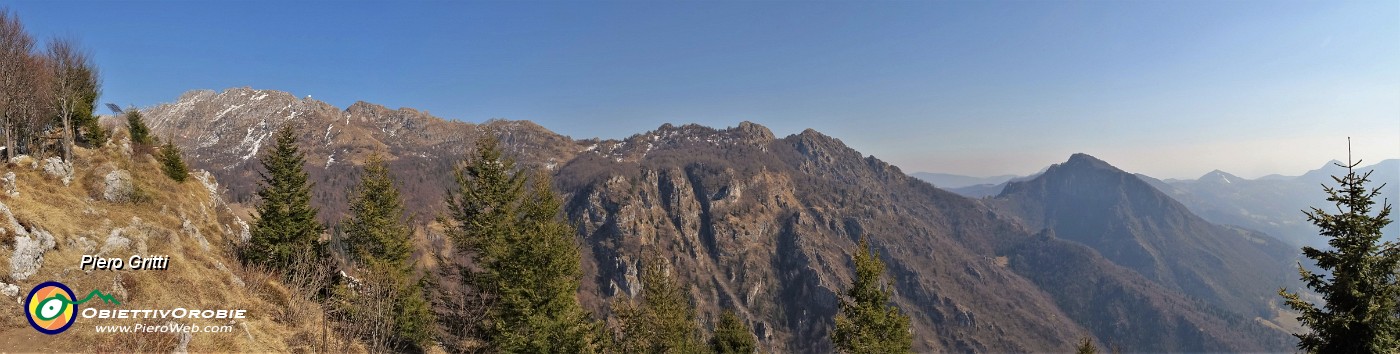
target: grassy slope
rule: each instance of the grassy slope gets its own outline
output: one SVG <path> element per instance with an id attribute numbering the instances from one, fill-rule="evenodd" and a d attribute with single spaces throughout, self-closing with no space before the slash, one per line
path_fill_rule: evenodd
<path id="1" fill-rule="evenodd" d="M 30 328 L 22 315 L 23 299 L 34 285 L 50 280 L 64 282 L 81 298 L 93 289 L 116 294 L 122 305 L 110 305 L 95 300 L 82 306 L 103 309 L 247 309 L 248 319 L 235 321 L 233 333 L 196 333 L 187 342 L 188 351 L 231 351 L 282 352 L 300 350 L 325 351 L 322 342 L 339 352 L 347 347 L 332 334 L 323 342 L 323 315 L 318 306 L 265 271 L 242 267 L 232 251 L 243 229 L 219 195 L 196 177 L 179 184 L 163 175 L 153 157 L 137 152 L 134 157 L 111 145 L 100 150 L 77 149 L 72 183 L 68 186 L 26 163 L 0 168 L 0 173 L 15 172 L 20 196 L 0 195 L 1 200 L 24 228 L 46 230 L 54 235 L 56 247 L 44 254 L 42 269 L 24 280 L 13 279 L 8 268 L 0 274 L 0 281 L 20 286 L 19 297 L 0 300 L 0 326 L 0 351 L 170 351 L 180 346 L 180 336 L 168 333 L 129 335 L 97 334 L 92 326 L 140 323 L 159 326 L 170 319 L 78 319 L 71 329 L 58 335 L 46 336 Z M 170 269 L 163 271 L 80 271 L 79 260 L 83 254 L 97 253 L 116 229 L 131 241 L 129 247 L 108 252 L 108 256 L 126 258 L 136 254 L 170 255 Z M 123 203 L 104 202 L 100 194 L 106 173 L 115 169 L 129 170 L 142 201 Z M 6 224 L 6 236 L 0 236 L 0 260 L 10 260 L 15 246 L 12 228 Z M 182 319 L 180 324 L 207 325 L 226 324 L 228 320 Z"/>

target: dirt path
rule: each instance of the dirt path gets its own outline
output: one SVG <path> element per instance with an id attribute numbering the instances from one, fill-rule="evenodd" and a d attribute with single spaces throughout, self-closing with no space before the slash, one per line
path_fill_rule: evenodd
<path id="1" fill-rule="evenodd" d="M 0 330 L 0 353 L 18 353 L 55 352 L 56 350 L 52 344 L 58 340 L 62 340 L 64 334 L 60 334 L 52 336 L 40 333 L 27 326 L 20 328 L 12 328 Z"/>

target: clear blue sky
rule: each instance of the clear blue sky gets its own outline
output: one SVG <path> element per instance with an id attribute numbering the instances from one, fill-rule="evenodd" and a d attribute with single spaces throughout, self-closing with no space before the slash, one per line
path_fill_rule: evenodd
<path id="1" fill-rule="evenodd" d="M 780 137 L 812 127 L 910 171 L 927 171 L 985 175 L 1032 172 L 1077 152 L 1087 152 L 1131 171 L 1162 177 L 1195 177 L 1218 168 L 1250 178 L 1271 173 L 1298 174 L 1345 155 L 1345 136 L 1353 136 L 1358 156 L 1371 160 L 1400 157 L 1400 2 L 1262 2 L 1096 1 L 1092 2 L 722 1 L 303 2 L 74 2 L 23 1 L 8 3 L 37 37 L 74 36 L 93 51 L 104 74 L 106 102 L 143 106 L 172 101 L 185 90 L 242 87 L 283 90 L 345 107 L 357 100 L 423 109 L 442 117 L 477 122 L 491 118 L 528 119 L 575 138 L 628 136 L 671 122 L 726 127 L 747 119 L 768 126 Z"/>

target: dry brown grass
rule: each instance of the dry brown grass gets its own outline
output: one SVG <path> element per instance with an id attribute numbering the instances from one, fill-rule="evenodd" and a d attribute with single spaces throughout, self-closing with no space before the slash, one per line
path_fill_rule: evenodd
<path id="1" fill-rule="evenodd" d="M 121 152 L 117 143 L 99 150 L 76 149 L 74 181 L 68 186 L 26 166 L 0 167 L 0 174 L 12 170 L 17 176 L 20 197 L 0 197 L 25 227 L 47 230 L 54 235 L 57 247 L 45 254 L 43 266 L 36 275 L 20 281 L 10 279 L 7 268 L 0 279 L 20 286 L 22 297 L 36 284 L 50 280 L 63 282 L 81 296 L 94 289 L 115 294 L 121 305 L 106 304 L 95 300 L 81 306 L 102 309 L 245 309 L 249 318 L 235 321 L 233 333 L 194 333 L 187 347 L 192 352 L 320 352 L 363 351 L 363 346 L 324 329 L 328 328 L 323 311 L 306 290 L 285 284 L 278 275 L 253 267 L 243 267 L 232 250 L 241 232 L 232 210 L 216 202 L 195 178 L 179 184 L 164 176 L 153 158 L 138 154 L 134 161 Z M 172 319 L 103 320 L 81 318 L 65 333 L 16 342 L 0 341 L 0 347 L 18 351 L 170 352 L 179 342 L 178 336 L 167 332 L 120 335 L 95 333 L 93 326 L 131 324 L 159 325 Z M 132 241 L 130 249 L 111 252 L 110 256 L 125 259 L 133 255 L 170 255 L 170 269 L 163 271 L 79 271 L 80 256 L 100 249 L 110 233 L 118 227 Z M 117 168 L 131 172 L 134 187 L 145 196 L 134 202 L 112 203 L 100 200 L 104 175 Z M 0 316 L 0 336 L 15 338 L 34 332 L 21 316 Z M 0 312 L 23 313 L 22 306 L 9 297 L 0 302 Z M 223 325 L 229 320 L 173 319 L 185 325 Z M 186 219 L 206 241 L 207 247 L 181 226 Z M 0 259 L 9 259 L 13 246 L 0 247 Z M 84 244 L 96 245 L 94 250 L 84 249 Z"/>

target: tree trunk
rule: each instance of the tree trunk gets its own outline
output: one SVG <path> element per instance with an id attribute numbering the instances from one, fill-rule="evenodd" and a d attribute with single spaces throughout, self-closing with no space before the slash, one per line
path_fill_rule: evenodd
<path id="1" fill-rule="evenodd" d="M 61 153 L 63 161 L 67 162 L 71 162 L 71 148 L 73 141 L 72 128 L 70 124 L 70 117 L 72 110 L 70 107 L 73 102 L 70 102 L 66 97 L 62 99 L 61 107 L 62 129 Z"/>
<path id="2" fill-rule="evenodd" d="M 15 156 L 15 145 L 17 129 L 14 125 L 14 117 L 9 117 L 6 121 L 5 126 L 6 124 L 5 130 L 6 134 L 5 138 L 6 158 L 7 160 Z"/>

